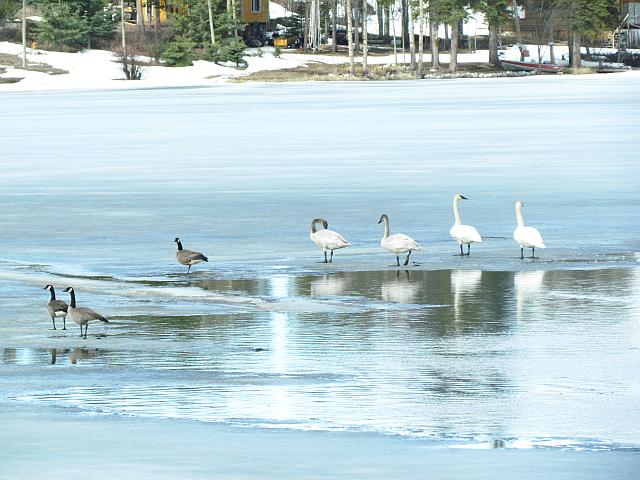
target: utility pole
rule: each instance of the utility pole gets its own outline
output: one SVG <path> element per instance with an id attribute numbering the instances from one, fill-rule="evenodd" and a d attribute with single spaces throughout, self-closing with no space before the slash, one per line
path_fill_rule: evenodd
<path id="1" fill-rule="evenodd" d="M 121 17 L 122 41 L 123 57 L 126 57 L 126 40 L 125 25 L 124 4 L 124 0 L 121 0 L 120 4 L 121 10 Z"/>
<path id="2" fill-rule="evenodd" d="M 207 0 L 208 2 L 208 13 L 209 17 L 210 29 L 211 40 L 212 46 L 215 46 L 215 37 L 213 19 L 213 15 L 212 4 L 211 0 Z"/>
<path id="3" fill-rule="evenodd" d="M 22 39 L 23 55 L 22 64 L 23 68 L 27 68 L 26 45 L 26 29 L 27 25 L 26 18 L 26 0 L 23 0 L 22 19 Z"/>

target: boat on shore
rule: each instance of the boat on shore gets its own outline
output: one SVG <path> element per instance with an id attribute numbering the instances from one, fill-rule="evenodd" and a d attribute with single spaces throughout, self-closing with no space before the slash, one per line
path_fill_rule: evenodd
<path id="1" fill-rule="evenodd" d="M 502 67 L 508 71 L 521 71 L 534 72 L 553 73 L 557 73 L 561 71 L 561 67 L 557 65 L 548 63 L 539 63 L 527 62 L 511 60 L 501 60 Z"/>

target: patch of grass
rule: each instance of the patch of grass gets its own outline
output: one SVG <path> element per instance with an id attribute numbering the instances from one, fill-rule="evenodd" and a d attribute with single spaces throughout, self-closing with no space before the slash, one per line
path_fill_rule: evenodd
<path id="1" fill-rule="evenodd" d="M 0 84 L 8 84 L 17 83 L 23 79 L 24 78 L 18 77 L 0 77 Z"/>
<path id="2" fill-rule="evenodd" d="M 562 73 L 575 75 L 592 74 L 597 73 L 595 68 L 585 67 L 582 67 L 578 68 L 565 68 Z"/>
<path id="3" fill-rule="evenodd" d="M 409 80 L 417 78 L 417 74 L 409 69 L 408 64 L 370 65 L 368 71 L 368 76 L 364 78 L 361 64 L 355 64 L 355 76 L 349 77 L 349 64 L 327 64 L 319 62 L 312 62 L 304 66 L 277 70 L 261 71 L 232 79 L 233 82 L 247 82 L 251 81 L 264 82 L 324 81 L 351 81 L 374 80 Z M 485 64 L 464 63 L 458 66 L 458 76 L 473 76 L 488 75 L 503 76 L 505 72 L 500 68 Z M 436 78 L 440 75 L 447 76 L 446 64 L 436 73 L 430 72 L 428 64 L 424 64 L 425 76 Z"/>
<path id="4" fill-rule="evenodd" d="M 0 65 L 9 66 L 29 71 L 33 71 L 45 73 L 53 75 L 66 74 L 70 72 L 62 69 L 55 68 L 50 65 L 43 63 L 28 63 L 27 67 L 23 69 L 22 64 L 22 58 L 16 55 L 12 55 L 0 53 Z"/>

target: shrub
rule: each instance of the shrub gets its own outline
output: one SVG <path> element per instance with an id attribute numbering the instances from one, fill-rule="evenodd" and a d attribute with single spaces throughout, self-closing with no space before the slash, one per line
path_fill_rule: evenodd
<path id="1" fill-rule="evenodd" d="M 140 80 L 144 71 L 142 64 L 139 58 L 135 53 L 131 52 L 127 52 L 126 56 L 120 49 L 120 52 L 116 54 L 117 56 L 116 62 L 120 64 L 123 71 L 127 80 Z"/>
<path id="2" fill-rule="evenodd" d="M 282 50 L 280 46 L 276 46 L 273 51 L 273 56 L 276 58 L 280 58 L 282 54 Z"/>
<path id="3" fill-rule="evenodd" d="M 174 66 L 179 67 L 192 65 L 192 59 L 194 44 L 192 41 L 185 37 L 181 37 L 168 44 L 167 45 L 162 54 L 162 58 L 168 66 Z"/>
<path id="4" fill-rule="evenodd" d="M 244 51 L 246 47 L 245 43 L 241 39 L 231 38 L 232 39 L 227 39 L 222 43 L 214 57 L 215 63 L 234 62 L 239 68 L 241 65 L 246 68 L 247 63 L 244 59 Z"/>

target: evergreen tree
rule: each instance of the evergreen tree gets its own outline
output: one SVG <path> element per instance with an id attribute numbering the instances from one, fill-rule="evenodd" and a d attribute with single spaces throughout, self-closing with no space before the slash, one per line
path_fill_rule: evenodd
<path id="1" fill-rule="evenodd" d="M 16 12 L 21 8 L 22 4 L 22 0 L 0 0 L 0 25 L 4 24 L 8 18 L 9 19 L 15 16 Z"/>
<path id="2" fill-rule="evenodd" d="M 69 3 L 54 2 L 43 5 L 43 20 L 37 27 L 39 43 L 53 48 L 74 49 L 81 49 L 86 40 L 89 28 L 85 19 L 77 15 Z"/>
<path id="3" fill-rule="evenodd" d="M 498 54 L 499 34 L 500 26 L 506 18 L 507 7 L 510 0 L 481 0 L 476 3 L 476 8 L 484 14 L 488 23 L 489 29 L 489 63 L 493 65 L 500 65 L 500 60 Z"/>
<path id="4" fill-rule="evenodd" d="M 451 73 L 455 73 L 457 69 L 457 56 L 461 21 L 467 17 L 466 7 L 470 6 L 468 0 L 437 0 L 438 5 L 437 8 L 440 12 L 440 19 L 451 26 L 450 66 L 449 67 Z"/>
<path id="5" fill-rule="evenodd" d="M 608 30 L 614 28 L 619 16 L 619 6 L 617 1 L 613 0 L 556 0 L 556 5 L 564 12 L 566 20 L 566 25 L 569 31 L 570 37 L 569 45 L 570 51 L 571 67 L 581 67 L 581 56 L 580 51 L 583 39 L 596 37 Z"/>
<path id="6" fill-rule="evenodd" d="M 118 6 L 105 0 L 69 0 L 65 1 L 47 0 L 41 0 L 43 11 L 43 21 L 38 28 L 40 42 L 55 48 L 67 48 L 78 49 L 84 46 L 91 48 L 92 42 L 108 40 L 114 37 L 118 23 L 120 19 L 120 14 Z"/>

